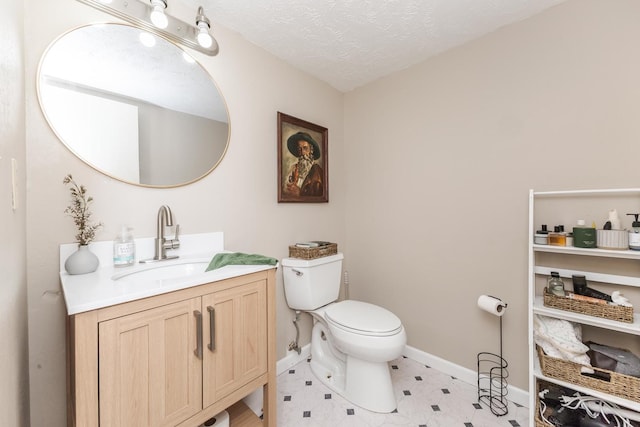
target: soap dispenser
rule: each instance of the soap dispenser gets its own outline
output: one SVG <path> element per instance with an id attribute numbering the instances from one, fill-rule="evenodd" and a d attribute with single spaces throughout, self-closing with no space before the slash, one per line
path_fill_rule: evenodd
<path id="1" fill-rule="evenodd" d="M 131 228 L 123 225 L 120 232 L 116 237 L 113 244 L 113 261 L 115 267 L 125 267 L 133 265 L 135 262 L 135 243 L 131 232 Z"/>
<path id="2" fill-rule="evenodd" d="M 632 223 L 632 230 L 629 230 L 628 236 L 629 240 L 629 248 L 633 250 L 640 250 L 640 222 L 638 221 L 639 213 L 626 214 L 634 216 L 634 220 Z"/>

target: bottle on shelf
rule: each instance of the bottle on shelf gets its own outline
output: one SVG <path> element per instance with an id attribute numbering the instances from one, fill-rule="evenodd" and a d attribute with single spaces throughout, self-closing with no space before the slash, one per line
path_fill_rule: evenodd
<path id="1" fill-rule="evenodd" d="M 560 277 L 559 272 L 552 271 L 547 283 L 547 290 L 554 295 L 563 297 L 565 296 L 564 283 Z"/>
<path id="2" fill-rule="evenodd" d="M 564 231 L 564 225 L 554 226 L 554 231 L 549 233 L 549 245 L 556 246 L 566 246 L 566 234 Z"/>
<path id="3" fill-rule="evenodd" d="M 638 217 L 640 214 L 636 213 L 626 215 L 634 216 L 634 220 L 632 223 L 632 228 L 629 232 L 628 236 L 629 240 L 629 248 L 632 250 L 640 250 L 640 222 L 638 221 Z"/>

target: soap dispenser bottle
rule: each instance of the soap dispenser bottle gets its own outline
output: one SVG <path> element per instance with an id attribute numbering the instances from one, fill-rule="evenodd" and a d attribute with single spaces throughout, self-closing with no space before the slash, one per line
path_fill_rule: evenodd
<path id="1" fill-rule="evenodd" d="M 113 261 L 115 267 L 125 267 L 133 265 L 135 262 L 135 243 L 131 232 L 131 228 L 123 225 L 120 232 L 115 238 L 113 246 Z"/>
<path id="2" fill-rule="evenodd" d="M 640 222 L 637 220 L 640 214 L 636 213 L 632 214 L 626 214 L 629 215 L 634 216 L 634 220 L 632 223 L 632 228 L 633 229 L 629 230 L 628 236 L 629 244 L 629 248 L 633 250 L 640 250 Z"/>

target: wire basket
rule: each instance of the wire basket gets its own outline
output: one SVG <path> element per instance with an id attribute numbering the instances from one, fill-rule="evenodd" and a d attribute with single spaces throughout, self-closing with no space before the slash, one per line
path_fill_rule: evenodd
<path id="1" fill-rule="evenodd" d="M 482 352 L 477 355 L 478 376 L 477 377 L 478 403 L 483 403 L 488 407 L 495 416 L 502 416 L 508 414 L 508 402 L 506 398 L 508 391 L 508 382 L 507 384 L 508 373 L 507 369 L 508 365 L 507 361 L 501 356 L 490 352 Z"/>

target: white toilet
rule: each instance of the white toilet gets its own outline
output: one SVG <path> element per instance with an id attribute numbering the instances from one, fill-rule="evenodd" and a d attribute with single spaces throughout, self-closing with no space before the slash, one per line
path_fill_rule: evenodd
<path id="1" fill-rule="evenodd" d="M 381 307 L 363 302 L 348 300 L 337 302 L 340 288 L 343 254 L 338 254 L 311 260 L 285 258 L 280 262 L 283 270 L 284 290 L 288 306 L 293 309 L 310 313 L 314 320 L 311 343 L 311 370 L 328 387 L 360 407 L 379 413 L 390 413 L 398 407 L 392 386 L 388 362 L 400 356 L 406 344 L 406 334 L 400 319 L 391 312 Z"/>

